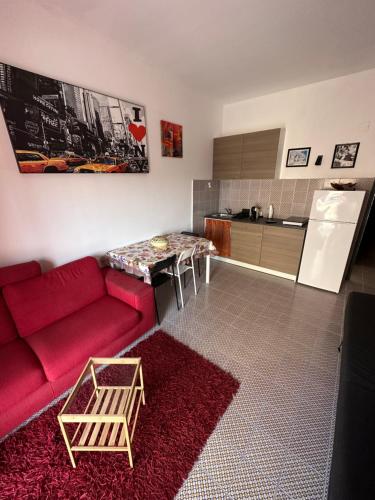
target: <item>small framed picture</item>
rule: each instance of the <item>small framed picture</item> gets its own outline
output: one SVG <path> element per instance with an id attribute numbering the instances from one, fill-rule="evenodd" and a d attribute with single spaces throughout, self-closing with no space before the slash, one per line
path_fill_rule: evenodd
<path id="1" fill-rule="evenodd" d="M 360 143 L 356 142 L 357 143 L 336 144 L 335 148 L 331 168 L 354 168 L 356 161 L 359 147 Z"/>
<path id="2" fill-rule="evenodd" d="M 161 134 L 162 156 L 167 157 L 183 158 L 183 144 L 182 140 L 183 128 L 181 125 L 175 124 L 167 121 L 161 120 Z"/>
<path id="3" fill-rule="evenodd" d="M 311 149 L 309 146 L 304 148 L 296 148 L 288 149 L 287 160 L 286 167 L 304 167 L 308 166 L 310 153 Z"/>

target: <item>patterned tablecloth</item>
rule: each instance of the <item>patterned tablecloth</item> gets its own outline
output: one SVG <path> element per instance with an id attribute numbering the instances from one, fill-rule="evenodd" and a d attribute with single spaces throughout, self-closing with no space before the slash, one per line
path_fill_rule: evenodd
<path id="1" fill-rule="evenodd" d="M 165 259 L 173 255 L 178 256 L 182 252 L 196 245 L 196 251 L 195 256 L 196 258 L 208 255 L 217 255 L 216 249 L 212 242 L 205 238 L 186 235 L 178 233 L 163 235 L 168 239 L 169 243 L 167 250 L 162 251 L 154 248 L 150 245 L 150 240 L 132 244 L 107 252 L 106 257 L 111 267 L 122 269 L 132 274 L 143 276 L 146 283 L 151 283 L 150 271 L 157 262 Z"/>

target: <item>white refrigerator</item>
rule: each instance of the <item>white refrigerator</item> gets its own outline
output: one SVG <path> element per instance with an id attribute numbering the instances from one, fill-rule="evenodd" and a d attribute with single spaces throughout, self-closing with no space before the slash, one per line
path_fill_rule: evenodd
<path id="1" fill-rule="evenodd" d="M 366 191 L 345 191 L 319 190 L 314 192 L 314 196 L 305 241 L 298 278 L 298 282 L 303 284 L 338 293 L 340 289 L 362 206 Z"/>

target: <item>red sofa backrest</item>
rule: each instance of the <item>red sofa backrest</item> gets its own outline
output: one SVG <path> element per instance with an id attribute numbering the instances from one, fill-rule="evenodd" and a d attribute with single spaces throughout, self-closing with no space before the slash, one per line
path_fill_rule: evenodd
<path id="1" fill-rule="evenodd" d="M 16 324 L 19 335 L 25 337 L 55 322 L 93 302 L 106 294 L 106 289 L 104 279 L 96 260 L 92 257 L 85 257 L 54 269 L 37 277 L 18 284 L 10 284 L 4 288 L 4 298 Z"/>
<path id="2" fill-rule="evenodd" d="M 3 287 L 9 284 L 38 276 L 41 274 L 41 268 L 39 263 L 35 261 L 28 262 L 10 266 L 0 268 L 0 346 L 18 337 L 16 327 L 4 300 L 2 290 Z"/>

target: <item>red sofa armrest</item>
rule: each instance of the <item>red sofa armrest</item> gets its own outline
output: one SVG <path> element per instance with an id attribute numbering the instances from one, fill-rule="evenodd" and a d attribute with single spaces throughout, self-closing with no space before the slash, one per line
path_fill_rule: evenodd
<path id="1" fill-rule="evenodd" d="M 149 329 L 155 324 L 155 313 L 154 292 L 151 286 L 135 278 L 129 276 L 119 271 L 110 268 L 104 270 L 104 276 L 107 289 L 109 295 L 118 299 L 126 303 L 141 313 L 144 319 L 146 319 L 150 324 Z"/>

